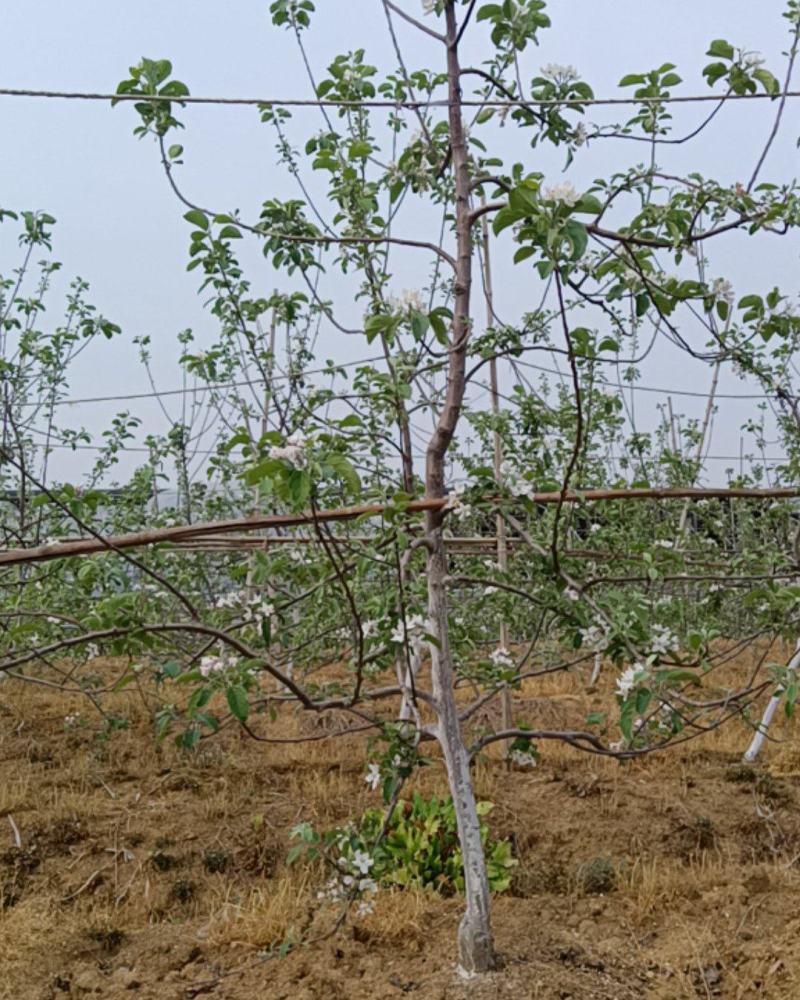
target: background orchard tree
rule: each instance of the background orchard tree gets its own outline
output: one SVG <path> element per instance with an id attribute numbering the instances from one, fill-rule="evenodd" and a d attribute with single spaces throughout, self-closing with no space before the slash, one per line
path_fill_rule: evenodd
<path id="1" fill-rule="evenodd" d="M 633 383 L 654 339 L 664 337 L 714 373 L 728 363 L 756 376 L 781 405 L 789 462 L 777 478 L 796 483 L 797 421 L 787 374 L 800 323 L 788 291 L 738 290 L 712 266 L 711 248 L 717 241 L 748 238 L 748 246 L 792 232 L 800 220 L 795 183 L 766 183 L 767 155 L 780 128 L 800 31 L 800 4 L 786 5 L 789 42 L 783 82 L 745 48 L 711 39 L 702 75 L 720 97 L 687 134 L 674 134 L 670 100 L 684 81 L 672 63 L 620 76 L 634 109 L 627 120 L 595 122 L 595 93 L 574 67 L 541 61 L 551 15 L 542 1 L 425 0 L 420 10 L 381 0 L 397 66 L 383 76 L 360 48 L 313 68 L 304 45 L 316 13 L 310 0 L 279 0 L 271 5 L 273 23 L 300 46 L 322 127 L 314 131 L 277 103 L 258 108 L 298 196 L 266 199 L 257 218 L 206 204 L 181 182 L 180 107 L 190 95 L 167 60 L 144 59 L 118 87 L 119 99 L 136 105 L 138 135 L 156 139 L 166 177 L 190 227 L 189 259 L 219 330 L 213 346 L 197 351 L 190 331 L 179 337 L 180 365 L 205 393 L 203 406 L 170 418 L 171 432 L 147 439 L 148 461 L 113 510 L 46 481 L 4 444 L 4 458 L 61 524 L 69 519 L 107 551 L 101 559 L 60 558 L 51 579 L 54 607 L 33 637 L 25 614 L 42 614 L 41 593 L 23 588 L 4 639 L 2 670 L 23 680 L 27 666 L 96 647 L 151 664 L 160 691 L 174 682 L 193 690 L 184 712 L 165 697 L 154 721 L 160 736 L 174 730 L 187 749 L 232 720 L 257 740 L 256 716 L 290 706 L 351 719 L 343 731 L 377 734 L 366 779 L 382 792 L 386 811 L 349 857 L 367 882 L 405 781 L 434 741 L 442 750 L 461 850 L 465 909 L 458 936 L 459 962 L 468 975 L 495 966 L 489 888 L 502 884 L 503 851 L 487 845 L 469 767 L 491 743 L 501 743 L 525 767 L 546 740 L 562 740 L 579 750 L 630 760 L 749 714 L 758 696 L 779 687 L 789 710 L 794 703 L 793 663 L 736 688 L 717 678 L 730 655 L 715 643 L 724 634 L 739 648 L 760 634 L 793 639 L 800 626 L 793 520 L 787 505 L 734 504 L 730 497 L 699 503 L 579 503 L 585 489 L 693 487 L 701 475 L 708 420 L 677 429 L 667 414 L 655 434 L 639 433 L 618 384 Z M 671 145 L 700 137 L 733 98 L 760 93 L 771 113 L 762 145 L 735 184 L 675 173 L 668 164 Z M 610 665 L 618 671 L 615 719 L 589 718 L 583 730 L 540 730 L 512 717 L 510 690 L 553 671 L 584 667 L 590 683 Z M 168 537 L 191 544 L 214 528 L 113 541 L 110 529 L 158 527 L 244 515 L 297 532 L 292 546 L 272 544 L 241 558 L 153 546 L 130 556 L 128 547 Z M 553 149 L 567 171 L 610 141 L 629 146 L 634 164 L 584 188 L 553 174 Z M 531 287 L 530 308 L 521 316 L 502 317 L 491 287 L 498 274 Z M 220 429 L 205 484 L 192 483 L 192 440 L 209 419 Z M 157 482 L 172 461 L 181 496 L 174 507 L 142 510 L 142 486 Z M 360 341 L 370 360 L 320 359 L 322 328 Z M 493 538 L 499 521 L 510 543 L 501 561 L 492 546 L 455 556 L 449 533 Z M 555 386 L 533 380 L 530 357 L 559 361 L 566 380 Z M 324 510 L 359 505 L 336 532 Z M 434 54 L 433 69 L 413 65 L 423 41 Z M 299 839 L 316 851 L 322 842 L 308 825 L 299 827 Z M 131 428 L 123 418 L 111 431 L 122 447 Z M 319 679 L 324 665 L 344 665 L 343 677 Z M 488 710 L 504 696 L 507 708 L 499 726 Z M 140 675 L 125 667 L 117 684 L 139 683 Z M 246 256 L 253 242 L 266 258 L 259 266 Z M 731 486 L 762 485 L 756 471 Z M 487 387 L 496 405 L 479 405 Z M 414 420 L 430 425 L 424 442 Z M 59 558 L 44 547 L 34 558 Z"/>

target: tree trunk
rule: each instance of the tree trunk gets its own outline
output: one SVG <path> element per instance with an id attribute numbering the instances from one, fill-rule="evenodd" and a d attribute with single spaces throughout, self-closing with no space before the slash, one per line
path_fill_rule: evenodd
<path id="1" fill-rule="evenodd" d="M 430 644 L 433 697 L 438 718 L 436 735 L 441 745 L 454 806 L 464 866 L 466 910 L 459 927 L 458 942 L 460 966 L 469 974 L 489 971 L 495 964 L 490 916 L 489 885 L 469 764 L 469 755 L 462 737 L 454 688 L 455 674 L 450 646 L 446 587 L 447 559 L 444 547 L 441 510 L 426 514 L 428 613 L 430 628 L 436 642 Z M 467 348 L 470 329 L 470 300 L 472 265 L 469 164 L 462 116 L 458 36 L 454 0 L 445 3 L 450 141 L 455 187 L 455 207 L 457 248 L 453 316 L 449 352 L 446 395 L 426 452 L 426 494 L 431 499 L 445 496 L 445 457 L 457 427 L 465 393 Z"/>
<path id="2" fill-rule="evenodd" d="M 469 755 L 462 737 L 454 688 L 454 673 L 449 639 L 447 599 L 445 585 L 447 567 L 441 527 L 435 526 L 427 534 L 433 547 L 428 559 L 428 614 L 432 632 L 437 638 L 438 644 L 431 644 L 432 684 L 438 719 L 437 735 L 443 752 L 451 794 L 453 799 L 464 868 L 466 911 L 459 925 L 458 938 L 459 961 L 462 968 L 469 974 L 488 971 L 494 967 L 495 959 L 491 927 L 489 887 L 479 821 L 469 764 Z"/>
<path id="3" fill-rule="evenodd" d="M 751 742 L 743 757 L 744 763 L 755 763 L 767 738 L 768 730 L 784 692 L 781 688 L 771 697 Z M 795 674 L 800 666 L 800 640 L 798 640 L 795 653 L 786 669 L 788 673 Z"/>

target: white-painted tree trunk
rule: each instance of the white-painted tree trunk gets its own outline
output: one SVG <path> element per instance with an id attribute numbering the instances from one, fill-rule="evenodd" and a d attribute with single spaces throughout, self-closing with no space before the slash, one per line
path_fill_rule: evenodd
<path id="1" fill-rule="evenodd" d="M 743 757 L 744 763 L 754 763 L 757 759 L 766 740 L 769 728 L 775 713 L 784 693 L 783 689 L 779 689 L 771 698 L 765 710 L 751 742 Z M 800 639 L 796 645 L 796 651 L 789 664 L 787 670 L 791 674 L 795 674 L 800 666 Z"/>
<path id="2" fill-rule="evenodd" d="M 431 644 L 432 693 L 437 716 L 436 735 L 441 747 L 454 806 L 464 867 L 466 910 L 459 926 L 458 946 L 460 966 L 468 974 L 483 973 L 495 967 L 495 957 L 492 936 L 488 877 L 469 763 L 469 754 L 463 740 L 455 694 L 455 673 L 450 644 L 446 588 L 447 568 L 441 512 L 430 511 L 426 517 L 428 615 L 431 633 L 436 639 Z M 449 134 L 455 193 L 455 225 L 457 248 L 453 289 L 453 316 L 448 353 L 447 388 L 426 453 L 426 496 L 433 498 L 445 497 L 445 458 L 459 422 L 466 386 L 466 363 L 470 329 L 470 300 L 473 255 L 470 166 L 461 103 L 461 71 L 458 52 L 459 38 L 455 0 L 445 0 Z"/>
<path id="3" fill-rule="evenodd" d="M 602 665 L 602 655 L 600 652 L 596 652 L 594 656 L 593 669 L 590 678 L 589 687 L 594 688 L 599 678 Z"/>
<path id="4" fill-rule="evenodd" d="M 421 724 L 418 711 L 414 703 L 414 694 L 416 680 L 419 670 L 421 658 L 421 651 L 415 646 L 410 647 L 410 662 L 406 662 L 405 650 L 399 650 L 396 656 L 395 665 L 398 684 L 402 691 L 401 705 L 398 718 L 403 722 L 415 721 L 417 725 Z"/>
<path id="5" fill-rule="evenodd" d="M 484 972 L 494 967 L 495 959 L 490 918 L 490 897 L 485 858 L 480 832 L 480 824 L 469 765 L 469 755 L 462 736 L 455 695 L 453 662 L 449 641 L 448 614 L 445 584 L 447 566 L 441 527 L 427 534 L 432 546 L 428 559 L 428 614 L 432 632 L 439 640 L 431 648 L 432 689 L 438 717 L 437 736 L 442 749 L 456 816 L 464 868 L 466 909 L 459 926 L 458 945 L 460 967 L 468 974 Z"/>

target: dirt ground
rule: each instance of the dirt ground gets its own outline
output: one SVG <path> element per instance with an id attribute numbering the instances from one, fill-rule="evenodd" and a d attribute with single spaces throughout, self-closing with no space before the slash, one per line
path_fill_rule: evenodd
<path id="1" fill-rule="evenodd" d="M 493 801 L 492 835 L 511 838 L 518 862 L 511 891 L 494 900 L 495 932 L 503 965 L 492 975 L 468 983 L 458 977 L 453 958 L 461 901 L 418 891 L 380 892 L 374 914 L 334 927 L 340 910 L 315 898 L 323 872 L 285 863 L 291 826 L 308 819 L 321 829 L 355 816 L 379 798 L 364 783 L 365 745 L 354 737 L 316 740 L 302 744 L 258 743 L 230 726 L 191 755 L 152 740 L 152 695 L 131 686 L 104 705 L 129 721 L 129 728 L 103 731 L 88 699 L 8 681 L 0 689 L 0 997 L 16 1000 L 61 1000 L 66 998 L 260 1000 L 350 1000 L 409 997 L 430 1000 L 513 998 L 544 1000 L 679 1000 L 683 998 L 800 998 L 800 737 L 784 720 L 756 769 L 738 763 L 749 733 L 741 722 L 661 756 L 622 766 L 553 743 L 542 747 L 538 768 L 510 772 L 497 754 L 477 764 L 479 797 Z M 528 721 L 550 726 L 581 723 L 589 711 L 610 706 L 612 681 L 588 695 L 578 674 L 548 678 L 522 692 Z M 288 711 L 276 720 L 258 719 L 255 731 L 274 738 L 331 735 L 308 717 Z M 435 761 L 414 783 L 422 792 L 445 791 L 442 770 Z M 96 661 L 99 676 L 118 674 L 119 663 Z"/>

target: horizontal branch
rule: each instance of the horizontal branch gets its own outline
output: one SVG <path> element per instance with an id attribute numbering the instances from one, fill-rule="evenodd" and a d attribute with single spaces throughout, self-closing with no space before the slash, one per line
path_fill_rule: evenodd
<path id="1" fill-rule="evenodd" d="M 374 517 L 401 509 L 390 503 L 376 503 L 325 510 L 300 512 L 295 514 L 257 515 L 241 518 L 144 530 L 115 536 L 81 539 L 26 548 L 0 550 L 0 567 L 94 554 L 114 550 L 136 548 L 167 542 L 181 542 L 216 535 L 273 528 L 286 528 L 325 522 L 343 522 L 364 517 Z M 535 492 L 530 498 L 535 504 L 584 503 L 605 501 L 739 499 L 766 500 L 800 498 L 800 487 L 775 487 L 771 488 L 617 488 L 571 491 L 562 496 L 560 491 Z M 451 501 L 451 497 L 412 500 L 402 510 L 408 514 L 446 509 Z"/>

